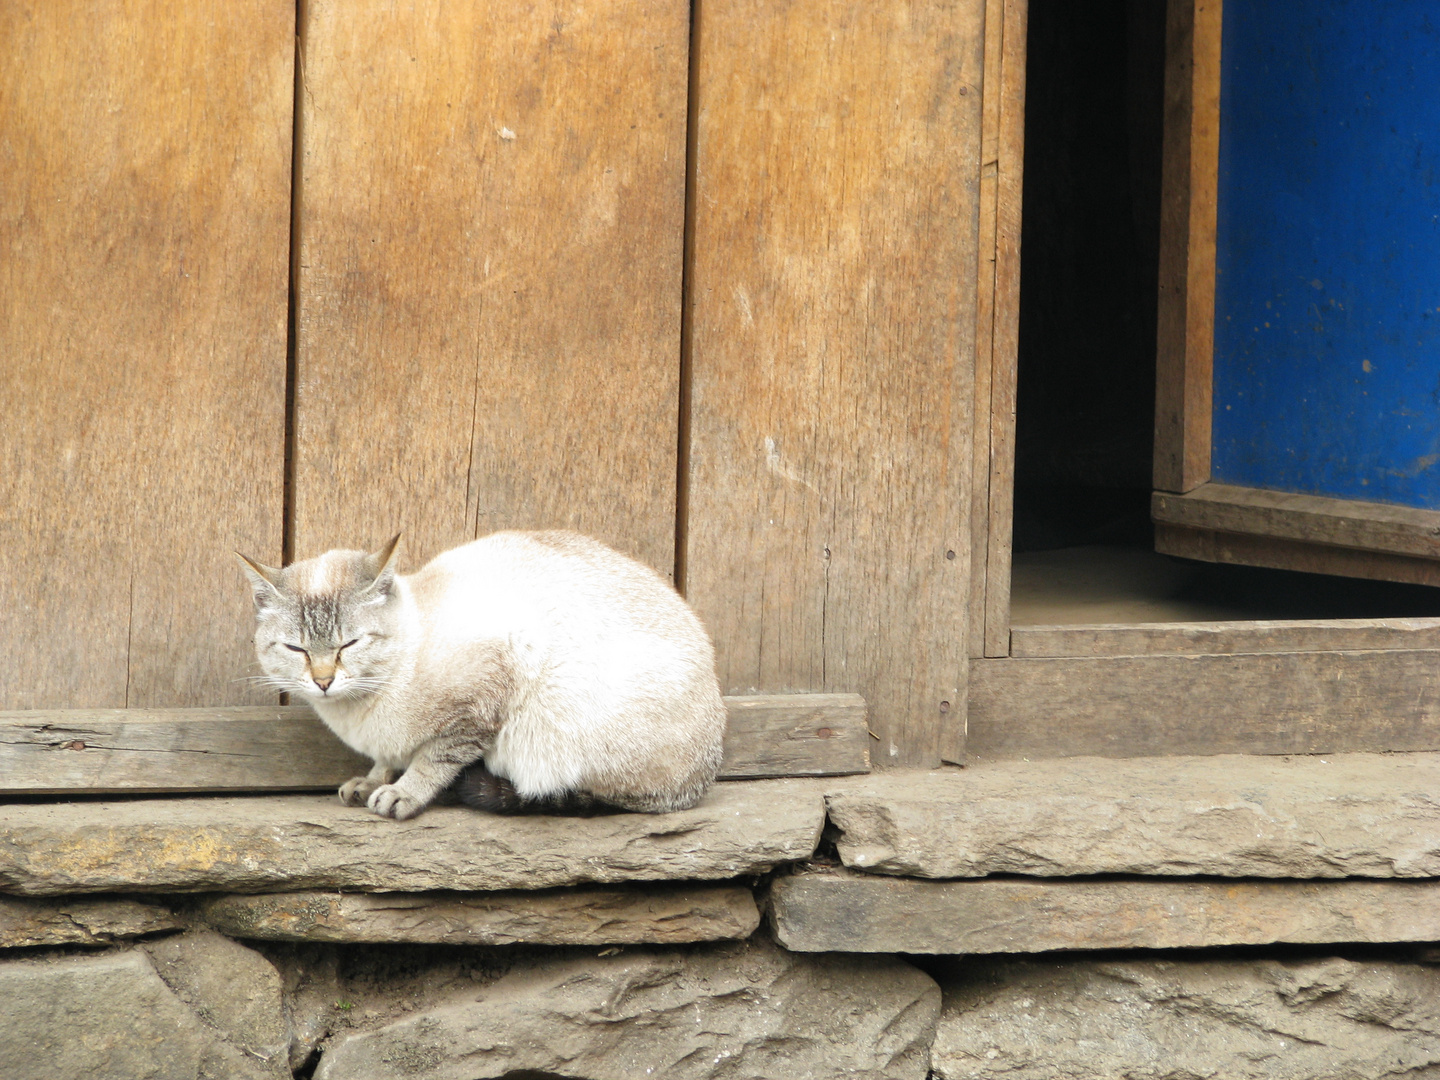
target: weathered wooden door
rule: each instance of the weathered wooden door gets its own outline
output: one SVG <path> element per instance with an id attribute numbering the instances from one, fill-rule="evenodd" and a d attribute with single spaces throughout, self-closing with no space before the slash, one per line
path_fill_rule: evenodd
<path id="1" fill-rule="evenodd" d="M 290 0 L 178 6 L 157 0 L 91 3 L 37 0 L 0 5 L 0 436 L 0 708 L 164 706 L 273 698 L 245 682 L 250 616 L 233 598 L 233 547 L 273 560 L 282 554 L 285 465 L 286 325 L 294 18 Z"/>
<path id="2" fill-rule="evenodd" d="M 1159 549 L 1193 557 L 1440 584 L 1440 95 L 1440 2 L 1311 0 L 1280 6 L 1249 0 L 1225 0 L 1222 17 L 1218 5 L 1195 4 L 1191 64 L 1173 59 L 1167 186 L 1171 209 L 1157 427 L 1155 516 Z"/>
<path id="3" fill-rule="evenodd" d="M 0 81 L 0 171 L 6 298 L 4 405 L 23 420 L 0 435 L 9 462 L 0 640 L 19 643 L 20 663 L 0 668 L 0 708 L 212 704 L 263 700 L 247 683 L 249 609 L 229 549 L 276 561 L 404 534 L 406 567 L 494 528 L 565 527 L 589 532 L 675 577 L 713 630 L 725 691 L 860 691 L 885 761 L 924 765 L 963 748 L 971 424 L 980 206 L 985 0 L 830 0 L 778 7 L 758 0 L 436 3 L 312 0 L 194 16 L 109 2 L 97 26 L 57 4 L 10 10 L 4 42 L 20 42 Z M 97 28 L 75 49 L 75 25 Z"/>

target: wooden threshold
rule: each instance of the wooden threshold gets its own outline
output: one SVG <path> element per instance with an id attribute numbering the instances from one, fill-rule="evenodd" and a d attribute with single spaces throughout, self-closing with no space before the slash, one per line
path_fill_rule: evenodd
<path id="1" fill-rule="evenodd" d="M 326 790 L 368 770 L 370 763 L 341 744 L 306 706 L 198 709 L 63 710 L 0 713 L 0 795 L 141 794 Z M 729 717 L 721 779 L 846 775 L 870 771 L 865 699 L 851 693 L 726 697 Z"/>
<path id="2" fill-rule="evenodd" d="M 968 717 L 968 751 L 981 760 L 1094 755 L 1120 757 L 1183 754 L 1312 754 L 1440 750 L 1440 649 L 1333 651 L 1257 652 L 1232 655 L 1143 655 L 985 658 L 972 661 Z"/>

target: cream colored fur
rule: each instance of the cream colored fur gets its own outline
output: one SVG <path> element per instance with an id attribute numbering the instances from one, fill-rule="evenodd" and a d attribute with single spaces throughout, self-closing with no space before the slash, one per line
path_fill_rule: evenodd
<path id="1" fill-rule="evenodd" d="M 376 554 L 336 550 L 277 571 L 245 559 L 257 607 L 256 653 L 271 685 L 304 698 L 344 742 L 375 761 L 375 769 L 341 787 L 341 798 L 387 816 L 410 818 L 435 798 L 467 764 L 483 759 L 492 773 L 509 779 L 522 798 L 543 798 L 581 791 L 619 807 L 650 811 L 678 810 L 696 803 L 718 771 L 726 714 L 715 677 L 713 651 L 701 623 L 667 582 L 648 568 L 576 533 L 500 532 L 448 551 L 408 577 L 394 574 L 395 546 Z"/>

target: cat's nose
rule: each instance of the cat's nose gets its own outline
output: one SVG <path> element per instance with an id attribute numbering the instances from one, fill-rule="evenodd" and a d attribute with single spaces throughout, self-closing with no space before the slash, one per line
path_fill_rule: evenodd
<path id="1" fill-rule="evenodd" d="M 327 691 L 334 681 L 334 675 L 326 677 L 314 677 L 313 680 L 316 686 L 324 692 Z"/>

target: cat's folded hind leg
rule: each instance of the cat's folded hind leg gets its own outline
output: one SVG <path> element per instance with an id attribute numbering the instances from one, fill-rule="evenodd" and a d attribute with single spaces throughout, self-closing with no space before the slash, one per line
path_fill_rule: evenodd
<path id="1" fill-rule="evenodd" d="M 381 786 L 392 784 L 399 775 L 399 771 L 377 763 L 366 776 L 353 778 L 342 785 L 338 792 L 340 800 L 346 806 L 364 806 L 373 792 Z"/>
<path id="2" fill-rule="evenodd" d="M 431 803 L 454 781 L 464 767 L 483 758 L 490 739 L 482 739 L 473 733 L 437 736 L 419 747 L 400 780 L 375 788 L 368 797 L 366 805 L 378 815 L 404 820 L 414 816 Z"/>

